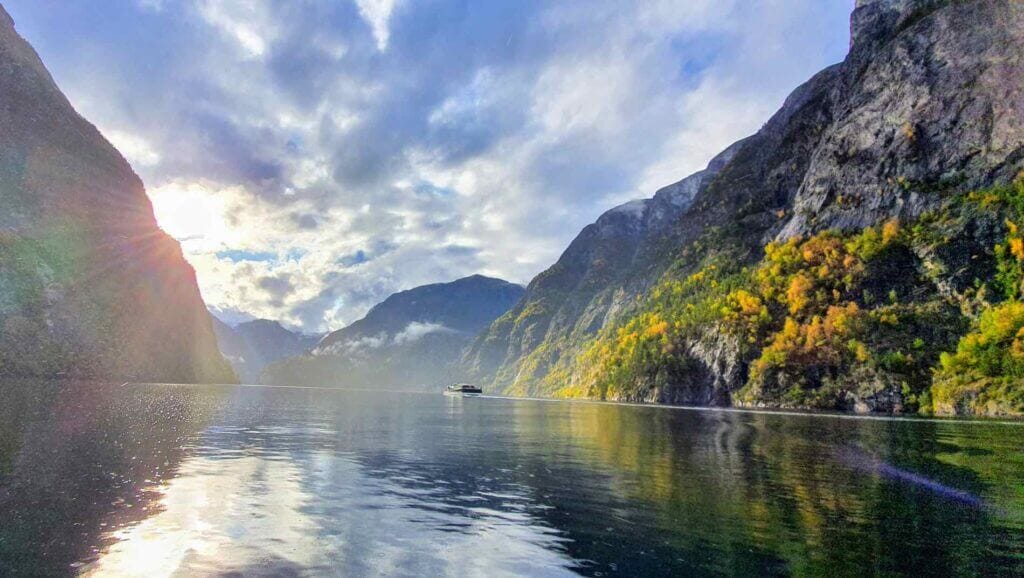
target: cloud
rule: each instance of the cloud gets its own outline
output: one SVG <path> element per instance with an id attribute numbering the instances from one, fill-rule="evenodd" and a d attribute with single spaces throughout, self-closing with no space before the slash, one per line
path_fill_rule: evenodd
<path id="1" fill-rule="evenodd" d="M 354 339 L 336 342 L 328 346 L 316 348 L 310 353 L 315 356 L 332 356 L 339 355 L 356 358 L 363 357 L 371 351 L 383 347 L 392 343 L 391 339 L 384 333 L 373 336 L 364 336 Z"/>
<path id="2" fill-rule="evenodd" d="M 316 356 L 327 355 L 339 355 L 351 358 L 365 358 L 369 352 L 383 347 L 407 345 L 418 341 L 428 335 L 440 333 L 445 334 L 458 333 L 458 331 L 437 323 L 427 322 L 411 322 L 400 331 L 390 335 L 386 332 L 382 332 L 376 335 L 362 336 L 357 338 L 334 342 L 327 346 L 315 348 L 311 353 Z"/>
<path id="3" fill-rule="evenodd" d="M 454 333 L 454 330 L 441 324 L 426 322 L 412 322 L 393 337 L 393 344 L 400 345 L 411 343 L 419 340 L 428 334 L 437 333 Z"/>
<path id="4" fill-rule="evenodd" d="M 140 18 L 136 4 L 110 6 L 102 23 L 89 18 L 96 10 L 88 0 L 68 0 L 55 16 L 43 3 L 8 3 L 20 26 L 40 32 L 31 38 L 74 105 L 112 139 L 145 180 L 162 227 L 182 241 L 208 304 L 227 318 L 267 317 L 313 332 L 340 328 L 395 291 L 481 272 L 524 284 L 554 261 L 578 232 L 608 208 L 644 196 L 697 170 L 728 144 L 757 130 L 796 85 L 846 53 L 849 3 L 844 0 L 651 0 L 647 2 L 514 0 L 467 4 L 459 0 L 435 0 L 429 3 L 374 1 L 165 0 Z"/>
<path id="5" fill-rule="evenodd" d="M 396 6 L 398 0 L 355 0 L 357 6 L 360 14 L 371 28 L 376 42 L 377 48 L 381 51 L 387 50 L 390 35 L 389 24 L 389 20 Z"/>
<path id="6" fill-rule="evenodd" d="M 266 292 L 270 304 L 278 306 L 282 305 L 287 297 L 295 291 L 295 286 L 289 273 L 280 273 L 279 274 L 260 278 L 257 282 L 257 286 Z"/>
<path id="7" fill-rule="evenodd" d="M 145 140 L 136 136 L 125 132 L 114 130 L 106 130 L 104 135 L 122 154 L 126 159 L 130 161 L 133 165 L 141 167 L 151 167 L 159 164 L 161 157 L 159 153 Z"/>
<path id="8" fill-rule="evenodd" d="M 275 27 L 268 8 L 262 0 L 200 0 L 197 7 L 200 15 L 206 22 L 227 36 L 233 39 L 248 57 L 259 58 L 264 56 L 274 38 Z"/>

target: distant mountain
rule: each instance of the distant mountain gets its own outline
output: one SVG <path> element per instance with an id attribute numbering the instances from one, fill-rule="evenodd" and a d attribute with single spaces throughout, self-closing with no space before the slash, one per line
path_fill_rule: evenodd
<path id="1" fill-rule="evenodd" d="M 233 372 L 218 350 L 209 315 L 200 296 L 193 269 L 184 259 L 179 244 L 159 229 L 142 183 L 126 161 L 94 126 L 78 115 L 56 84 L 31 46 L 16 33 L 12 18 L 0 6 L 0 375 L 65 376 L 144 381 L 233 382 Z"/>
<path id="2" fill-rule="evenodd" d="M 478 332 L 504 313 L 520 299 L 524 291 L 522 287 L 502 280 L 476 275 L 452 282 L 426 285 L 392 295 L 371 309 L 365 317 L 327 336 L 308 354 L 292 358 L 268 367 L 262 378 L 263 383 L 313 385 L 347 387 L 381 387 L 420 389 L 440 386 L 452 377 L 451 365 L 458 360 L 464 348 Z"/>
<path id="3" fill-rule="evenodd" d="M 321 335 L 308 335 L 290 331 L 277 322 L 269 320 L 255 320 L 232 327 L 214 317 L 214 329 L 221 352 L 230 363 L 243 383 L 259 384 L 259 377 L 265 367 L 274 362 L 310 351 L 320 339 Z"/>

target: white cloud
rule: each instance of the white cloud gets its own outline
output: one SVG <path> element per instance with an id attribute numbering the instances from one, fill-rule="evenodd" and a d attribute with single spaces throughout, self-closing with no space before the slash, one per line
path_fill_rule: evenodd
<path id="1" fill-rule="evenodd" d="M 327 346 L 315 348 L 311 353 L 315 356 L 334 356 L 338 355 L 347 356 L 358 357 L 378 348 L 388 345 L 391 341 L 385 333 L 373 336 L 365 336 L 355 339 L 336 342 Z"/>
<path id="2" fill-rule="evenodd" d="M 122 154 L 134 167 L 151 167 L 159 164 L 161 157 L 159 153 L 144 139 L 129 133 L 115 130 L 108 130 L 103 132 L 105 136 Z"/>
<path id="3" fill-rule="evenodd" d="M 621 130 L 622 124 L 635 115 L 636 111 L 628 106 L 638 83 L 633 65 L 621 55 L 607 55 L 600 58 L 584 60 L 574 56 L 549 64 L 534 87 L 532 115 L 542 123 L 545 131 L 557 138 L 575 131 L 588 131 L 611 136 Z"/>
<path id="4" fill-rule="evenodd" d="M 437 333 L 456 333 L 456 331 L 441 324 L 429 322 L 411 322 L 404 328 L 393 335 L 389 335 L 385 332 L 369 336 L 363 336 L 353 339 L 338 341 L 326 346 L 318 347 L 312 351 L 312 355 L 342 355 L 352 357 L 360 357 L 375 349 L 393 345 L 403 345 L 413 343 L 430 334 Z"/>
<path id="5" fill-rule="evenodd" d="M 355 0 L 361 16 L 371 28 L 378 50 L 383 51 L 387 50 L 390 37 L 389 21 L 399 0 Z"/>
<path id="6" fill-rule="evenodd" d="M 337 329 L 361 316 L 368 308 L 397 289 L 455 277 L 484 268 L 474 254 L 456 255 L 445 265 L 431 255 L 437 247 L 454 245 L 452 235 L 425 222 L 424 212 L 393 208 L 388 216 L 359 207 L 350 210 L 342 206 L 319 208 L 301 198 L 284 205 L 270 203 L 244 188 L 213 183 L 173 181 L 150 191 L 158 221 L 165 230 L 181 240 L 187 257 L 199 273 L 200 286 L 207 304 L 232 319 L 244 316 L 271 318 L 310 330 Z M 377 227 L 386 227 L 393 233 L 383 245 Z M 345 257 L 361 254 L 365 262 L 355 263 Z M 417 328 L 413 328 L 403 339 L 412 338 Z"/>
<path id="7" fill-rule="evenodd" d="M 456 331 L 441 324 L 426 322 L 412 322 L 406 326 L 403 330 L 395 335 L 393 339 L 393 344 L 400 345 L 415 342 L 427 335 L 434 333 L 452 333 Z"/>
<path id="8" fill-rule="evenodd" d="M 252 58 L 261 58 L 265 55 L 276 35 L 276 29 L 268 7 L 264 4 L 264 0 L 200 0 L 198 10 L 204 20 L 235 41 L 243 50 L 246 55 Z"/>

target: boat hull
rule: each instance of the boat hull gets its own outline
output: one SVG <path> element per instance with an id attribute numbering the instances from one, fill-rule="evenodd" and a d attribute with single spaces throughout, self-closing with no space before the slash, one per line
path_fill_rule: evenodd
<path id="1" fill-rule="evenodd" d="M 451 391 L 445 391 L 444 394 L 445 396 L 456 397 L 478 397 L 482 395 L 482 392 L 473 392 Z"/>

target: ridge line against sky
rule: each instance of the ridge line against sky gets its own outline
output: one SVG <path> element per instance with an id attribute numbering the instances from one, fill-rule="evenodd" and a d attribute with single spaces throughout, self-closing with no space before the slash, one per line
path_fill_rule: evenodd
<path id="1" fill-rule="evenodd" d="M 524 284 L 551 264 L 584 226 L 618 203 L 647 196 L 697 170 L 729 144 L 758 130 L 795 86 L 846 55 L 851 0 L 655 0 L 633 3 L 610 0 L 586 2 L 411 0 L 5 0 L 19 32 L 33 44 L 76 110 L 99 127 L 143 178 L 162 226 L 182 242 L 209 307 L 228 322 L 267 317 L 309 332 L 339 329 L 395 291 L 480 273 Z"/>

